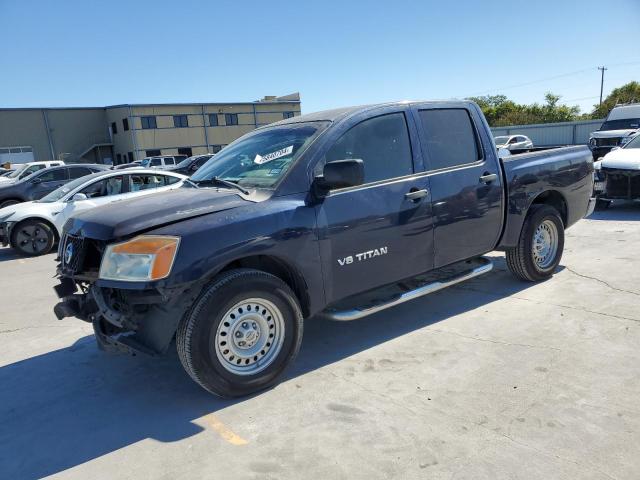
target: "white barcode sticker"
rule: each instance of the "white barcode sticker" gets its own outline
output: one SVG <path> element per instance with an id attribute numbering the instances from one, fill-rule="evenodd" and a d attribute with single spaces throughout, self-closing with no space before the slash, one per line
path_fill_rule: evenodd
<path id="1" fill-rule="evenodd" d="M 257 154 L 254 159 L 254 163 L 260 165 L 291 154 L 293 150 L 293 146 L 289 146 L 279 150 L 263 155 Z"/>

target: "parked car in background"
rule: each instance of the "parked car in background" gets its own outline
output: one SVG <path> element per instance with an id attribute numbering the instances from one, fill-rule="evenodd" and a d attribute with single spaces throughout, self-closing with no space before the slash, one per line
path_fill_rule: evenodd
<path id="1" fill-rule="evenodd" d="M 507 136 L 498 136 L 494 138 L 495 143 L 498 150 L 502 149 L 506 149 L 513 153 L 523 152 L 533 147 L 533 142 L 527 136 L 521 135 L 509 135 Z"/>
<path id="2" fill-rule="evenodd" d="M 117 170 L 133 168 L 143 168 L 142 165 L 142 160 L 136 160 L 136 161 L 129 163 L 120 164 L 112 166 L 111 168 Z"/>
<path id="3" fill-rule="evenodd" d="M 5 184 L 0 184 L 0 208 L 2 208 L 17 203 L 39 199 L 71 180 L 85 176 L 98 171 L 110 169 L 107 165 L 91 164 L 78 164 L 76 165 L 68 165 L 46 168 L 38 171 L 16 181 Z"/>
<path id="4" fill-rule="evenodd" d="M 623 146 L 635 135 L 640 132 L 640 103 L 633 103 L 635 104 L 621 105 L 617 106 L 612 109 L 598 131 L 590 133 L 589 145 L 595 161 L 603 157 L 615 147 L 619 147 Z"/>
<path id="5" fill-rule="evenodd" d="M 490 271 L 493 263 L 482 255 L 496 249 L 506 251 L 506 265 L 519 280 L 538 281 L 551 278 L 562 257 L 565 230 L 593 210 L 593 160 L 587 146 L 575 146 L 498 158 L 491 131 L 479 107 L 473 102 L 399 102 L 331 110 L 299 116 L 258 128 L 228 145 L 178 189 L 160 195 L 128 200 L 75 215 L 66 223 L 59 249 L 56 292 L 61 299 L 53 311 L 59 319 L 72 315 L 93 324 L 98 345 L 105 350 L 158 354 L 166 352 L 174 338 L 180 360 L 191 378 L 211 393 L 226 396 L 246 395 L 274 384 L 295 357 L 301 344 L 304 319 L 320 314 L 336 320 L 354 320 Z"/>
<path id="6" fill-rule="evenodd" d="M 64 165 L 64 161 L 40 161 L 36 162 L 31 162 L 18 165 L 13 172 L 0 178 L 0 187 L 3 183 L 12 182 L 25 178 L 35 172 L 46 168 Z"/>
<path id="7" fill-rule="evenodd" d="M 595 177 L 594 189 L 598 208 L 607 208 L 613 200 L 640 200 L 640 134 L 636 134 L 622 147 L 615 147 L 600 160 L 594 163 Z"/>
<path id="8" fill-rule="evenodd" d="M 196 172 L 199 168 L 203 166 L 208 160 L 214 157 L 214 154 L 206 154 L 202 155 L 197 155 L 189 157 L 183 160 L 174 167 L 167 167 L 167 170 L 189 176 Z"/>
<path id="9" fill-rule="evenodd" d="M 175 166 L 182 161 L 188 157 L 185 155 L 164 155 L 162 156 L 147 157 L 141 160 L 141 166 L 145 168 L 149 168 L 166 169 Z"/>
<path id="10" fill-rule="evenodd" d="M 117 201 L 164 191 L 179 187 L 186 177 L 172 172 L 161 172 L 145 169 L 138 169 L 124 172 L 102 171 L 78 178 L 60 187 L 39 200 L 12 205 L 0 209 L 0 241 L 4 246 L 9 245 L 24 255 L 35 256 L 49 253 L 60 236 L 64 223 L 73 215 L 86 210 Z"/>

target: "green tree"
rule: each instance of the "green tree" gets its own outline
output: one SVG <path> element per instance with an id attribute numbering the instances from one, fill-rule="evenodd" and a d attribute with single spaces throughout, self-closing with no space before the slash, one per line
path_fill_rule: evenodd
<path id="1" fill-rule="evenodd" d="M 622 103 L 627 103 L 640 102 L 640 82 L 633 81 L 614 89 L 603 101 L 601 105 L 594 105 L 594 110 L 591 115 L 592 118 L 605 118 L 611 109 L 616 105 Z"/>
<path id="2" fill-rule="evenodd" d="M 559 103 L 561 97 L 550 92 L 545 93 L 545 104 L 540 104 L 536 103 L 530 104 L 517 104 L 503 95 L 499 95 L 475 97 L 468 98 L 478 103 L 491 127 L 499 126 L 562 122 L 575 120 L 578 118 L 580 111 L 578 106 L 568 106 Z"/>

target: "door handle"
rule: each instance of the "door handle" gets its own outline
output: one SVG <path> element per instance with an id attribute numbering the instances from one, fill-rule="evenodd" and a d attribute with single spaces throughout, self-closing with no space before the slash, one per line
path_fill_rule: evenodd
<path id="1" fill-rule="evenodd" d="M 498 179 L 498 175 L 494 173 L 490 173 L 486 172 L 478 179 L 483 183 L 488 184 Z"/>
<path id="2" fill-rule="evenodd" d="M 428 195 L 428 193 L 429 193 L 427 189 L 412 189 L 412 190 L 406 193 L 405 192 L 405 197 L 407 200 L 414 201 L 420 200 L 422 198 Z"/>

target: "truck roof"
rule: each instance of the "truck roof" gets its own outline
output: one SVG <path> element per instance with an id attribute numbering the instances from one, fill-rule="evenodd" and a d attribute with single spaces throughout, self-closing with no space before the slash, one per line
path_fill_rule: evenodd
<path id="1" fill-rule="evenodd" d="M 408 101 L 399 101 L 370 104 L 320 111 L 289 118 L 269 125 L 270 126 L 296 123 L 314 121 L 329 121 L 334 122 L 356 113 L 383 106 L 404 105 L 432 103 L 457 105 L 470 104 L 474 102 L 463 100 L 431 101 Z"/>
<path id="2" fill-rule="evenodd" d="M 640 103 L 634 103 L 636 104 L 621 105 L 614 107 L 610 112 L 607 118 L 607 121 L 612 120 L 625 119 L 640 118 Z"/>

